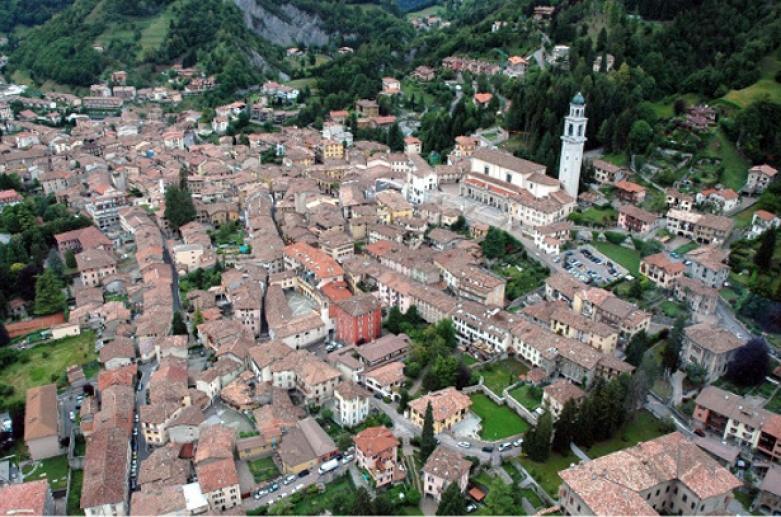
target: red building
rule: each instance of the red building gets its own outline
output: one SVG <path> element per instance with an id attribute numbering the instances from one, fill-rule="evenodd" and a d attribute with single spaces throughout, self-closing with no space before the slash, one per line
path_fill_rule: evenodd
<path id="1" fill-rule="evenodd" d="M 348 345 L 357 345 L 370 342 L 380 337 L 382 324 L 381 303 L 376 297 L 369 293 L 362 293 L 337 302 L 334 306 L 336 325 L 336 339 Z"/>

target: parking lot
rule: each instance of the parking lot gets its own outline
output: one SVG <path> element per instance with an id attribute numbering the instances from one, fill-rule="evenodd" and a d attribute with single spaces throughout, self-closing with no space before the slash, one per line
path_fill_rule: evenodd
<path id="1" fill-rule="evenodd" d="M 582 282 L 599 286 L 604 286 L 628 274 L 627 270 L 618 264 L 614 262 L 591 246 L 585 245 L 577 249 L 566 251 L 561 258 L 561 264 L 572 276 Z"/>

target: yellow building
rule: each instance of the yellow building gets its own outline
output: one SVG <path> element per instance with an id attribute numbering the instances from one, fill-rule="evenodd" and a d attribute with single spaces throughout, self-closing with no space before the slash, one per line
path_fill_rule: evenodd
<path id="1" fill-rule="evenodd" d="M 434 432 L 438 433 L 450 429 L 463 420 L 471 405 L 471 398 L 452 387 L 448 387 L 409 402 L 409 417 L 413 424 L 422 427 L 428 404 L 431 404 L 434 423 Z"/>

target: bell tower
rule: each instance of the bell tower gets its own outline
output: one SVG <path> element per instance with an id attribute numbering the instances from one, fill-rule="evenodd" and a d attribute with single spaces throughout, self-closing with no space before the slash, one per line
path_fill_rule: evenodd
<path id="1" fill-rule="evenodd" d="M 582 163 L 587 121 L 585 114 L 585 99 L 579 91 L 571 100 L 569 116 L 565 117 L 564 132 L 562 136 L 562 148 L 560 157 L 559 174 L 558 178 L 566 192 L 577 199 Z"/>

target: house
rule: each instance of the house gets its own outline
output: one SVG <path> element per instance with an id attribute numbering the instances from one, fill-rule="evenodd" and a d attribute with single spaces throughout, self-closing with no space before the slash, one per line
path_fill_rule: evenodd
<path id="1" fill-rule="evenodd" d="M 560 379 L 544 388 L 543 389 L 542 405 L 550 412 L 553 419 L 557 420 L 566 404 L 571 401 L 577 404 L 584 398 L 586 394 L 581 388 L 565 379 Z"/>
<path id="2" fill-rule="evenodd" d="M 723 212 L 729 212 L 735 210 L 739 205 L 739 197 L 738 193 L 731 189 L 727 188 L 718 189 L 710 188 L 702 191 L 696 194 L 695 198 L 698 203 L 710 202 L 720 209 Z"/>
<path id="3" fill-rule="evenodd" d="M 486 107 L 491 102 L 493 98 L 493 94 L 485 92 L 479 92 L 474 94 L 473 99 L 475 104 L 479 107 Z"/>
<path id="4" fill-rule="evenodd" d="M 727 217 L 681 210 L 679 209 L 670 209 L 667 213 L 667 230 L 674 235 L 682 236 L 690 239 L 702 244 L 721 244 L 726 241 L 734 226 L 734 221 Z"/>
<path id="5" fill-rule="evenodd" d="M 349 298 L 337 301 L 333 306 L 336 325 L 335 338 L 346 345 L 359 345 L 373 341 L 382 335 L 382 307 L 379 299 L 371 293 L 360 293 Z"/>
<path id="6" fill-rule="evenodd" d="M 693 278 L 682 276 L 675 281 L 674 290 L 674 295 L 676 299 L 683 302 L 695 313 L 701 315 L 711 315 L 715 313 L 718 303 L 720 295 L 718 290 L 705 284 L 701 281 Z"/>
<path id="7" fill-rule="evenodd" d="M 716 246 L 705 246 L 689 251 L 684 257 L 688 263 L 687 268 L 687 275 L 694 279 L 698 280 L 710 287 L 720 289 L 724 284 L 728 277 L 730 269 L 727 260 L 729 254 L 729 250 L 724 250 Z"/>
<path id="8" fill-rule="evenodd" d="M 401 481 L 407 476 L 402 463 L 398 463 L 398 451 L 399 441 L 390 430 L 383 426 L 376 427 L 369 427 L 360 432 L 353 437 L 356 453 L 356 462 L 359 467 L 366 470 L 377 488 Z"/>
<path id="9" fill-rule="evenodd" d="M 720 441 L 757 452 L 758 457 L 769 458 L 777 462 L 781 457 L 781 416 L 764 409 L 757 401 L 739 396 L 714 386 L 707 386 L 700 392 L 695 401 L 695 406 L 692 418 L 693 427 L 697 430 L 716 434 Z"/>
<path id="10" fill-rule="evenodd" d="M 291 270 L 300 273 L 306 281 L 314 285 L 319 288 L 328 283 L 343 280 L 343 276 L 344 272 L 341 266 L 330 256 L 323 251 L 303 242 L 297 242 L 287 246 L 283 250 L 284 261 L 286 270 Z"/>
<path id="11" fill-rule="evenodd" d="M 706 370 L 706 382 L 714 382 L 726 372 L 727 366 L 734 356 L 736 351 L 744 344 L 738 337 L 726 330 L 707 323 L 700 323 L 685 328 L 683 343 L 680 355 L 683 364 L 695 363 Z"/>
<path id="12" fill-rule="evenodd" d="M 388 397 L 394 400 L 398 400 L 400 391 L 406 378 L 404 374 L 405 364 L 399 361 L 394 361 L 375 368 L 366 372 L 363 376 L 363 382 L 366 387 L 374 393 L 378 394 L 384 398 Z"/>
<path id="13" fill-rule="evenodd" d="M 22 202 L 24 198 L 17 192 L 12 189 L 0 190 L 0 211 L 4 208 L 9 206 L 13 206 Z"/>
<path id="14" fill-rule="evenodd" d="M 507 57 L 507 65 L 504 71 L 504 74 L 510 77 L 522 77 L 526 73 L 529 63 L 524 57 L 516 55 Z"/>
<path id="15" fill-rule="evenodd" d="M 100 516 L 127 515 L 129 495 L 128 478 L 130 467 L 130 448 L 129 437 L 125 430 L 115 427 L 105 427 L 95 431 L 87 438 L 80 506 L 87 517 Z"/>
<path id="16" fill-rule="evenodd" d="M 614 184 L 622 180 L 626 175 L 628 171 L 624 168 L 600 159 L 595 159 L 592 164 L 594 171 L 594 180 L 601 184 Z"/>
<path id="17" fill-rule="evenodd" d="M 117 261 L 113 254 L 100 248 L 84 250 L 76 255 L 77 268 L 80 274 L 82 285 L 92 287 L 102 285 L 104 278 L 116 274 L 117 270 Z"/>
<path id="18" fill-rule="evenodd" d="M 749 168 L 747 181 L 744 187 L 744 191 L 750 194 L 758 194 L 764 192 L 772 181 L 773 181 L 778 171 L 773 167 L 767 164 L 763 164 Z"/>
<path id="19" fill-rule="evenodd" d="M 559 490 L 559 499 L 562 513 L 570 515 L 646 515 L 669 514 L 704 515 L 729 513 L 727 509 L 732 497 L 732 491 L 743 485 L 740 481 L 692 441 L 680 433 L 676 432 L 568 468 L 558 473 L 562 480 Z"/>
<path id="20" fill-rule="evenodd" d="M 382 77 L 382 91 L 379 93 L 382 95 L 395 95 L 401 93 L 401 83 L 399 80 L 392 77 Z"/>
<path id="21" fill-rule="evenodd" d="M 619 208 L 618 219 L 617 223 L 618 227 L 631 232 L 640 233 L 645 233 L 653 229 L 656 225 L 658 219 L 656 215 L 631 204 L 624 204 Z"/>
<path id="22" fill-rule="evenodd" d="M 673 261 L 663 252 L 643 257 L 640 262 L 639 273 L 644 276 L 663 289 L 672 289 L 679 278 L 681 278 L 686 267 L 683 262 Z"/>
<path id="23" fill-rule="evenodd" d="M 646 189 L 639 184 L 622 179 L 614 184 L 616 191 L 616 195 L 618 199 L 626 203 L 638 204 L 644 202 L 646 195 Z"/>
<path id="24" fill-rule="evenodd" d="M 99 353 L 99 361 L 103 364 L 105 369 L 111 370 L 131 364 L 136 359 L 136 350 L 132 339 L 122 336 L 118 336 L 114 340 L 103 346 Z"/>
<path id="25" fill-rule="evenodd" d="M 404 152 L 406 154 L 420 154 L 422 151 L 422 144 L 421 140 L 416 137 L 412 136 L 408 136 L 404 138 L 405 147 Z"/>
<path id="26" fill-rule="evenodd" d="M 754 212 L 752 216 L 752 222 L 751 229 L 749 232 L 748 237 L 752 239 L 760 237 L 766 231 L 770 229 L 777 229 L 781 224 L 781 218 L 770 212 L 761 209 Z"/>
<path id="27" fill-rule="evenodd" d="M 359 116 L 367 118 L 378 117 L 379 115 L 379 106 L 375 100 L 361 99 L 356 101 L 355 108 Z"/>
<path id="28" fill-rule="evenodd" d="M 409 418 L 413 424 L 422 428 L 428 404 L 431 404 L 433 416 L 435 434 L 448 430 L 463 420 L 472 403 L 469 397 L 453 387 L 449 387 L 433 392 L 414 400 L 409 403 Z"/>
<path id="29" fill-rule="evenodd" d="M 235 507 L 241 504 L 241 491 L 238 473 L 235 462 L 232 456 L 231 457 L 211 459 L 197 463 L 196 472 L 201 490 L 208 501 L 209 508 L 213 512 L 221 512 Z"/>
<path id="30" fill-rule="evenodd" d="M 686 211 L 691 211 L 695 202 L 695 196 L 690 194 L 685 194 L 674 188 L 665 189 L 666 201 L 667 208 L 675 208 Z"/>
<path id="31" fill-rule="evenodd" d="M 370 394 L 363 388 L 348 379 L 342 382 L 334 388 L 333 413 L 336 422 L 343 427 L 355 427 L 364 421 L 367 417 L 369 413 L 369 404 Z"/>
<path id="32" fill-rule="evenodd" d="M 423 476 L 422 480 L 424 496 L 430 496 L 439 502 L 447 487 L 452 484 L 457 484 L 462 493 L 467 489 L 469 473 L 472 463 L 456 452 L 442 445 L 438 445 L 428 458 L 422 470 Z"/>
<path id="33" fill-rule="evenodd" d="M 47 479 L 20 483 L 10 484 L 0 487 L 0 515 L 10 516 L 13 515 L 56 515 L 54 504 L 54 499 Z"/>
<path id="34" fill-rule="evenodd" d="M 433 80 L 435 78 L 436 72 L 433 68 L 426 66 L 423 65 L 419 66 L 413 71 L 412 76 L 415 79 L 426 82 Z"/>
<path id="35" fill-rule="evenodd" d="M 41 460 L 62 454 L 59 432 L 60 420 L 60 412 L 57 399 L 57 388 L 55 384 L 49 384 L 28 389 L 26 395 L 24 439 L 32 460 Z"/>
<path id="36" fill-rule="evenodd" d="M 759 493 L 753 505 L 761 511 L 765 511 L 772 514 L 777 514 L 781 513 L 781 468 L 773 464 L 768 470 L 759 487 Z"/>
<path id="37" fill-rule="evenodd" d="M 308 417 L 299 421 L 283 435 L 282 440 L 277 451 L 277 454 L 284 474 L 297 474 L 304 470 L 312 470 L 317 464 L 328 460 L 338 454 L 338 448 L 330 437 L 320 426 L 314 418 Z"/>
<path id="38" fill-rule="evenodd" d="M 113 249 L 113 244 L 111 240 L 102 233 L 99 229 L 94 226 L 88 226 L 88 227 L 57 234 L 54 237 L 59 253 L 63 256 L 67 251 L 71 251 L 75 253 L 90 249 L 102 249 L 105 251 L 109 251 Z"/>

